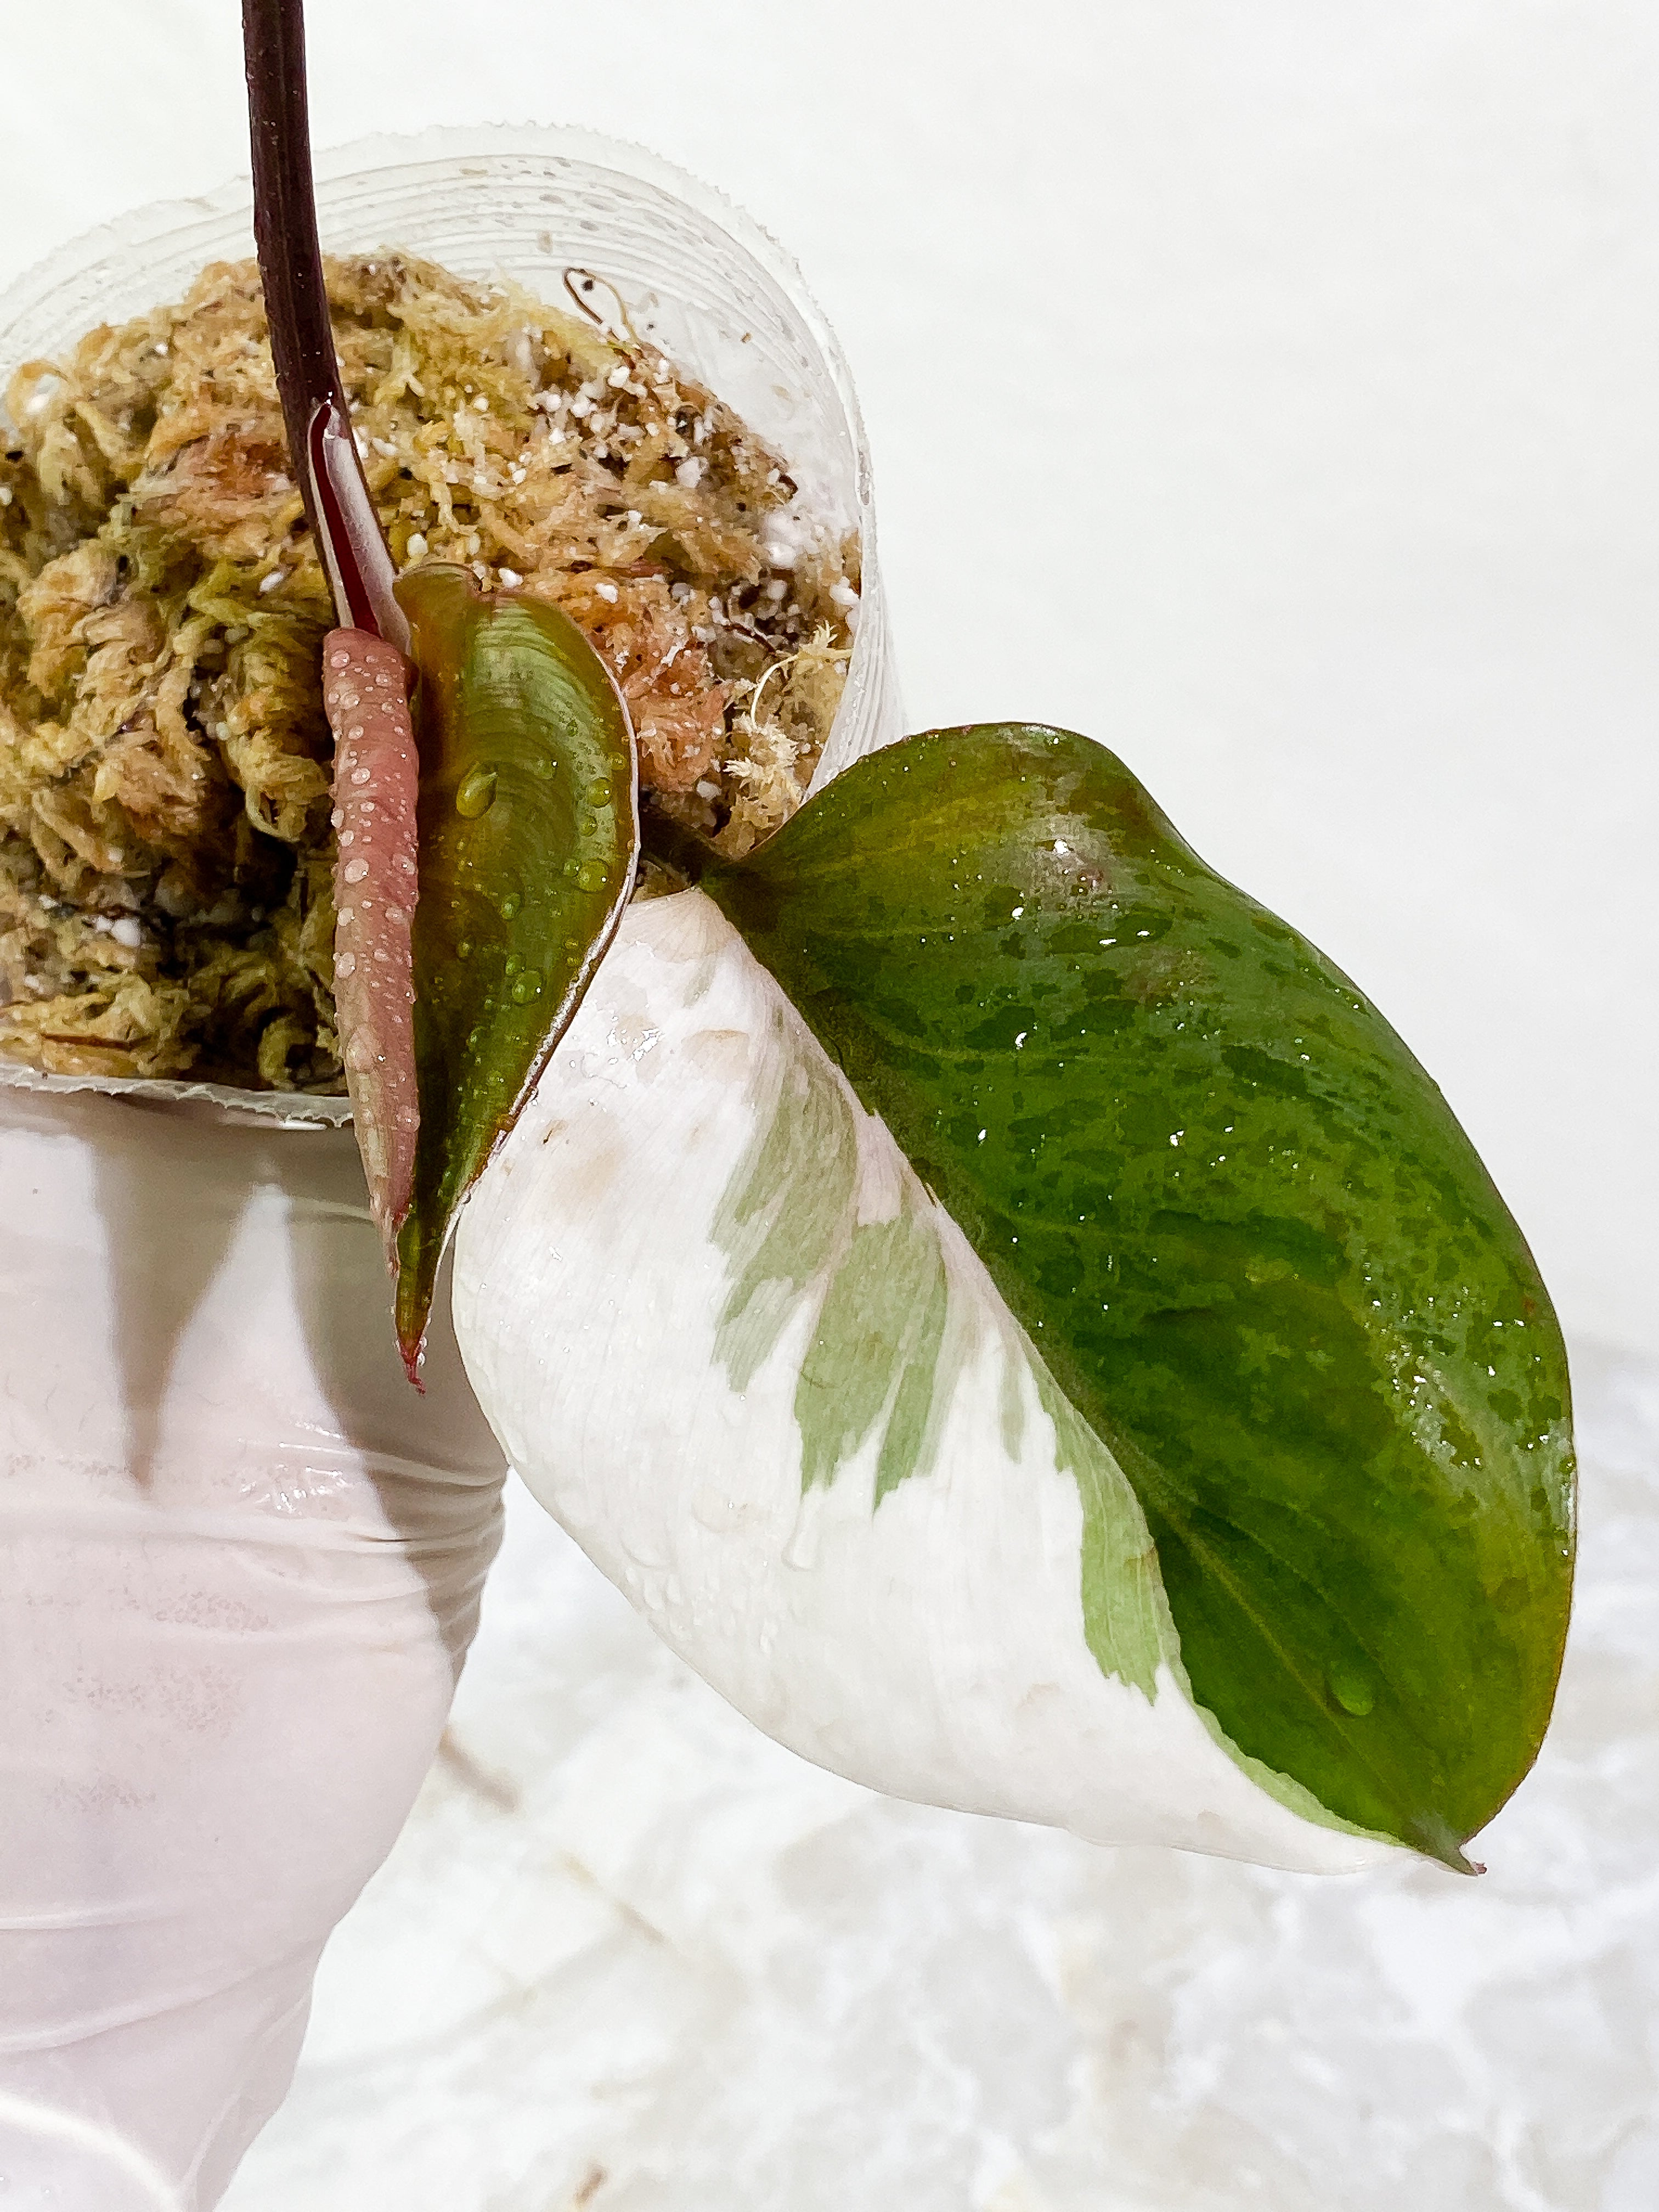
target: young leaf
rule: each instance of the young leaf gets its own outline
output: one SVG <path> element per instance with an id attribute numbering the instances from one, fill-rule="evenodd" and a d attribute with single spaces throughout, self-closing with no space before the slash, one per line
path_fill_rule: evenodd
<path id="1" fill-rule="evenodd" d="M 354 628 L 331 631 L 323 646 L 325 704 L 336 745 L 333 787 L 337 829 L 335 980 L 337 1021 L 355 1125 L 374 1218 L 391 1257 L 410 1203 L 419 1115 L 413 1039 L 410 936 L 417 882 L 418 764 L 408 700 L 409 666 L 399 652 L 381 637 Z"/>
<path id="2" fill-rule="evenodd" d="M 969 1238 L 1059 1383 L 1123 1467 L 1147 1516 L 1192 1692 L 1241 1752 L 1303 1785 L 1338 1817 L 1464 1866 L 1458 1846 L 1501 1806 L 1534 1759 L 1554 1694 L 1571 1591 L 1571 1468 L 1566 1364 L 1549 1301 L 1522 1239 L 1441 1095 L 1374 1007 L 1306 940 L 1205 867 L 1115 757 L 1081 737 L 1039 728 L 995 726 L 931 733 L 858 763 L 746 861 L 711 870 L 703 880 Z"/>
<path id="3" fill-rule="evenodd" d="M 629 897 L 638 849 L 637 774 L 627 710 L 602 663 L 580 629 L 555 607 L 515 596 L 486 597 L 460 568 L 434 563 L 407 574 L 397 585 L 419 678 L 414 714 L 420 755 L 419 896 L 413 924 L 414 1030 L 421 1112 L 411 1202 L 398 1238 L 398 1329 L 412 1375 L 442 1252 L 457 1207 L 520 1109 L 579 1002 Z"/>

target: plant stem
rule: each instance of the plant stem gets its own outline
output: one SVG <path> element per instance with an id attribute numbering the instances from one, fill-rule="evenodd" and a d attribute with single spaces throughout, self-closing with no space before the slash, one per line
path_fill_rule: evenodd
<path id="1" fill-rule="evenodd" d="M 406 653 L 409 630 L 392 592 L 396 573 L 364 475 L 341 381 L 332 335 L 314 204 L 307 107 L 302 0 L 243 0 L 244 46 L 250 118 L 255 234 L 276 379 L 291 459 L 342 627 L 369 630 Z"/>

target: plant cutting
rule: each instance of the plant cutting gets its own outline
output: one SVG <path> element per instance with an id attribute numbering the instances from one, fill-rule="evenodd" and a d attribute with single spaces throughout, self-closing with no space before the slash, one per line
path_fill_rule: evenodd
<path id="1" fill-rule="evenodd" d="M 1302 938 L 1203 867 L 1121 763 L 1075 734 L 1006 726 L 927 733 L 848 767 L 747 849 L 641 787 L 641 733 L 583 625 L 506 581 L 386 547 L 339 386 L 306 174 L 298 9 L 248 6 L 262 256 L 289 452 L 335 600 L 337 628 L 314 642 L 333 735 L 334 1005 L 368 1191 L 397 1277 L 388 1322 L 412 1371 L 453 1237 L 455 1338 L 483 1409 L 512 1462 L 677 1649 L 761 1725 L 825 1764 L 896 1793 L 1063 1824 L 1094 1838 L 1159 1839 L 1310 1867 L 1357 1867 L 1403 1846 L 1455 1865 L 1534 1756 L 1559 1667 L 1571 1568 L 1571 1454 L 1565 1369 L 1547 1299 L 1517 1231 L 1432 1085 L 1373 1007 Z M 654 368 L 623 331 L 618 367 Z"/>
<path id="2" fill-rule="evenodd" d="M 702 1249 L 735 1261 L 708 1352 L 743 1410 L 703 1468 L 641 1454 L 646 1484 L 713 1483 L 750 1421 L 811 1522 L 839 1485 L 868 1522 L 865 1632 L 883 1649 L 879 1516 L 897 1522 L 904 1483 L 937 1484 L 933 1537 L 960 1550 L 975 1460 L 1020 1459 L 1029 1419 L 1078 1486 L 1075 1630 L 1107 1683 L 1163 1706 L 1303 1823 L 1424 1850 L 1451 1865 L 1529 1765 L 1550 1707 L 1565 1631 L 1570 1516 L 1565 1369 L 1543 1285 L 1490 1182 L 1431 1082 L 1360 994 L 1293 932 L 1203 867 L 1121 763 L 1066 732 L 993 726 L 916 738 L 852 767 L 765 842 L 734 862 L 665 822 L 656 842 L 718 905 L 787 1003 L 777 1014 L 805 1076 L 780 1088 L 757 1154 L 706 1195 Z M 363 554 L 373 513 L 330 386 L 322 270 L 307 224 L 298 54 L 250 46 L 261 238 L 283 405 L 342 619 L 324 657 L 361 680 L 331 696 L 338 761 L 349 763 L 377 625 L 386 715 L 406 711 L 386 651 L 410 637 L 421 787 L 390 775 L 367 783 L 392 836 L 420 846 L 414 939 L 391 947 L 392 1000 L 414 1001 L 415 1072 L 402 1030 L 355 1006 L 344 1057 L 413 1099 L 422 1136 L 392 1208 L 401 1341 L 412 1362 L 441 1249 L 460 1200 L 516 1121 L 614 938 L 635 860 L 633 739 L 598 657 L 574 627 L 527 629 L 510 593 L 484 614 L 464 576 L 425 569 L 380 592 Z M 522 1223 L 567 1212 L 522 1170 L 512 1207 L 466 1237 L 459 1337 L 482 1403 L 514 1462 L 558 1505 L 574 1375 L 623 1401 L 640 1392 L 631 1373 L 559 1348 L 581 1278 L 526 1277 Z M 868 1729 L 809 1595 L 732 1632 L 727 1548 L 677 1542 L 672 1512 L 660 1533 L 683 1589 L 675 1643 L 705 1671 L 754 1678 L 732 1641 L 790 1649 L 793 1614 L 824 1683 L 809 1689 L 792 1658 L 762 1670 L 780 1733 L 825 1755 L 791 1710 L 830 1704 L 861 1778 L 918 1794 L 1026 1810 L 982 1753 L 967 1769 L 888 1759 L 889 1700 L 868 1683 Z M 1003 1416 L 941 1443 L 984 1353 L 952 1309 L 952 1277 L 998 1316 Z M 540 757 L 571 757 L 594 811 L 555 820 L 529 805 Z M 793 1383 L 797 1447 L 747 1409 L 775 1368 Z M 884 1202 L 859 1188 L 858 1116 L 898 1194 Z M 1009 1678 L 994 1724 L 1024 1752 L 1018 1715 L 1045 1686 Z M 951 1626 L 978 1663 L 1000 1640 L 988 1605 Z M 442 593 L 453 611 L 447 632 L 398 616 Z M 1112 1813 L 1085 1788 L 1074 1819 L 1109 1835 Z M 364 860 L 343 858 L 338 899 L 348 923 Z M 539 972 L 557 942 L 545 1008 L 513 978 Z M 373 1188 L 382 1118 L 358 1109 Z M 900 1603 L 916 1604 L 930 1570 L 912 1560 Z M 250 23 L 295 28 L 290 10 L 250 7 Z M 545 669 L 567 671 L 556 703 L 539 691 Z M 337 815 L 362 768 L 336 778 Z M 532 946 L 520 902 L 546 916 Z"/>

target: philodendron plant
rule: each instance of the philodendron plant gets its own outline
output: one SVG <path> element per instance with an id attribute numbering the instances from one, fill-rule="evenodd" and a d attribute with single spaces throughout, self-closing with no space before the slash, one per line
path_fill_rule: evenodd
<path id="1" fill-rule="evenodd" d="M 445 1245 L 456 1228 L 455 1324 L 479 1402 L 527 1481 L 681 1654 L 765 1729 L 826 1765 L 905 1796 L 1310 1867 L 1352 1868 L 1403 1845 L 1452 1866 L 1529 1768 L 1549 1715 L 1566 1626 L 1573 1540 L 1568 1373 L 1549 1300 L 1520 1232 L 1438 1091 L 1374 1006 L 1304 939 L 1204 866 L 1121 761 L 1083 736 L 1010 724 L 931 732 L 856 763 L 742 861 L 672 847 L 687 890 L 629 903 L 641 852 L 669 834 L 641 809 L 629 716 L 598 654 L 555 610 L 437 565 L 394 576 L 362 477 L 335 372 L 311 199 L 297 0 L 246 0 L 259 246 L 289 437 L 339 611 L 323 656 L 337 761 L 339 1016 L 348 1079 L 411 1376 Z"/>

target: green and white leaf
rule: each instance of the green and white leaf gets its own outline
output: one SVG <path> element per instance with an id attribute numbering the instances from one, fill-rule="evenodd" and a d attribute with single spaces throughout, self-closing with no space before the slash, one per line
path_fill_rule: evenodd
<path id="1" fill-rule="evenodd" d="M 473 1384 L 508 1455 L 542 1500 L 678 1653 L 759 1726 L 807 1757 L 883 1791 L 942 1805 L 1051 1823 L 1098 1841 L 1161 1842 L 1313 1870 L 1371 1864 L 1395 1846 L 1336 1819 L 1298 1784 L 1238 1750 L 1191 1697 L 1146 1513 L 1116 1459 L 1049 1375 L 969 1243 L 715 905 L 696 890 L 632 907 L 563 1042 L 462 1216 L 456 1242 L 454 1320 Z"/>
<path id="2" fill-rule="evenodd" d="M 1305 939 L 1202 863 L 1121 761 L 1076 733 L 1010 725 L 934 732 L 857 763 L 748 859 L 710 870 L 704 882 L 966 1236 L 1079 1413 L 1111 1449 L 1146 1515 L 1194 1695 L 1234 1744 L 1352 1821 L 1466 1868 L 1461 1847 L 1504 1803 L 1535 1758 L 1554 1697 L 1571 1589 L 1573 1472 L 1567 1363 L 1547 1294 L 1521 1234 L 1444 1098 L 1378 1011 Z"/>

